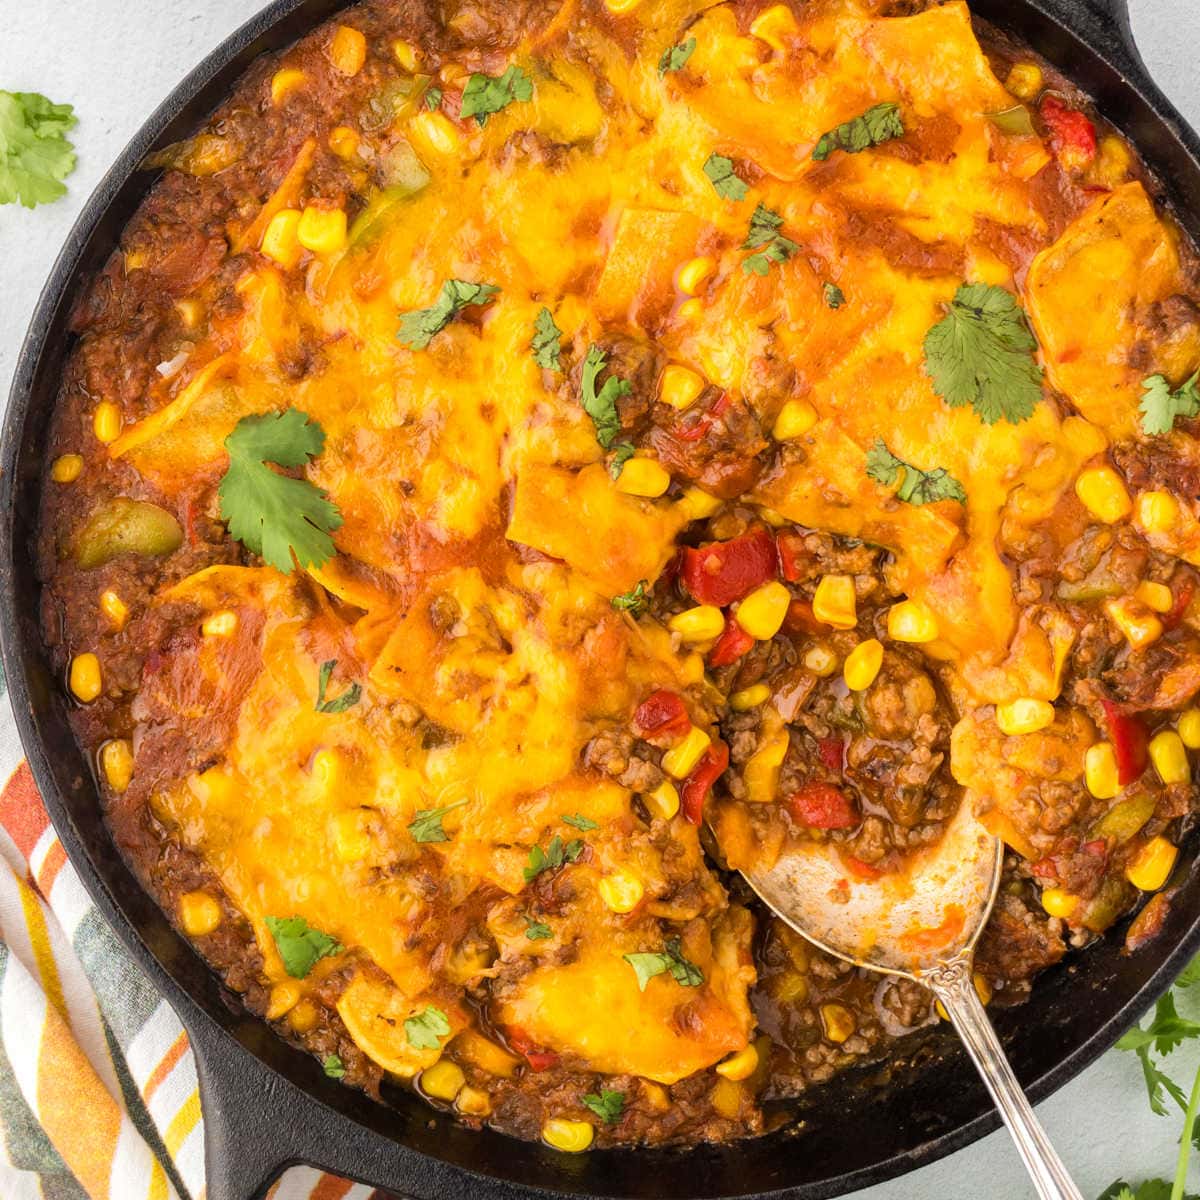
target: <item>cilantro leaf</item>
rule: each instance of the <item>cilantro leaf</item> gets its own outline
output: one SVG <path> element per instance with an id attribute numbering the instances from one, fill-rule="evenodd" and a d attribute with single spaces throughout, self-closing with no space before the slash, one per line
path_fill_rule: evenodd
<path id="1" fill-rule="evenodd" d="M 661 77 L 667 73 L 680 70 L 689 60 L 697 45 L 697 38 L 691 37 L 665 50 L 660 58 L 658 65 L 658 71 Z"/>
<path id="2" fill-rule="evenodd" d="M 1177 418 L 1191 419 L 1200 414 L 1200 371 L 1173 392 L 1167 379 L 1159 373 L 1142 380 L 1145 393 L 1140 403 L 1142 431 L 1149 436 L 1161 435 L 1170 432 Z"/>
<path id="3" fill-rule="evenodd" d="M 845 295 L 841 288 L 830 282 L 824 282 L 822 290 L 822 294 L 825 304 L 831 309 L 835 310 L 841 307 L 845 302 Z"/>
<path id="4" fill-rule="evenodd" d="M 432 87 L 426 91 L 423 103 L 426 110 L 433 111 L 439 109 L 441 105 L 443 97 L 443 89 Z"/>
<path id="5" fill-rule="evenodd" d="M 549 939 L 553 937 L 553 932 L 550 926 L 543 922 L 537 921 L 529 917 L 525 917 L 527 927 L 525 935 L 527 939 L 532 941 Z"/>
<path id="6" fill-rule="evenodd" d="M 548 307 L 543 307 L 537 315 L 534 325 L 534 336 L 531 343 L 531 349 L 534 359 L 538 366 L 548 370 L 561 371 L 561 340 L 562 332 L 557 326 Z"/>
<path id="7" fill-rule="evenodd" d="M 77 124 L 72 105 L 56 105 L 42 95 L 35 93 L 17 93 L 0 90 L 0 205 L 19 203 L 30 210 L 38 204 L 52 202 L 65 194 L 66 189 L 62 181 L 75 169 L 76 157 L 72 144 L 64 135 Z"/>
<path id="8" fill-rule="evenodd" d="M 470 798 L 465 797 L 439 808 L 417 811 L 407 827 L 414 840 L 419 843 L 440 843 L 449 841 L 450 837 L 445 831 L 442 824 L 444 816 L 451 811 L 468 803 Z"/>
<path id="9" fill-rule="evenodd" d="M 323 450 L 325 438 L 321 427 L 298 409 L 244 416 L 223 443 L 231 461 L 218 489 L 220 514 L 232 536 L 281 572 L 291 573 L 295 560 L 302 567 L 322 565 L 335 555 L 335 548 L 330 534 L 343 524 L 340 512 L 323 491 L 307 481 L 273 472 L 267 462 L 286 468 L 301 467 Z"/>
<path id="10" fill-rule="evenodd" d="M 596 384 L 607 360 L 607 354 L 594 344 L 589 347 L 585 360 L 581 380 L 581 402 L 584 409 L 592 419 L 595 426 L 597 440 L 604 449 L 610 448 L 621 427 L 616 405 L 617 400 L 631 391 L 629 383 L 611 374 L 600 390 L 596 391 Z"/>
<path id="11" fill-rule="evenodd" d="M 631 616 L 636 617 L 648 606 L 649 600 L 646 593 L 647 580 L 640 580 L 634 588 L 625 593 L 612 597 L 610 602 L 613 608 L 619 611 L 628 612 Z"/>
<path id="12" fill-rule="evenodd" d="M 899 477 L 901 483 L 895 495 L 902 501 L 917 506 L 948 499 L 966 503 L 966 493 L 962 483 L 941 467 L 926 471 L 905 462 L 892 453 L 881 438 L 877 438 L 866 456 L 866 473 L 872 479 L 886 486 L 894 485 Z"/>
<path id="13" fill-rule="evenodd" d="M 620 1120 L 625 1104 L 625 1095 L 621 1092 L 602 1088 L 599 1094 L 587 1094 L 582 1097 L 582 1102 L 607 1124 L 613 1124 Z"/>
<path id="14" fill-rule="evenodd" d="M 282 918 L 267 916 L 264 921 L 275 943 L 287 973 L 294 978 L 305 978 L 320 958 L 341 954 L 344 948 L 337 940 L 321 931 L 309 926 L 304 918 L 297 916 Z"/>
<path id="15" fill-rule="evenodd" d="M 723 198 L 739 201 L 744 199 L 748 190 L 747 185 L 734 172 L 732 160 L 713 152 L 703 165 L 704 173 L 709 179 L 718 195 Z"/>
<path id="16" fill-rule="evenodd" d="M 622 957 L 634 968 L 640 990 L 644 991 L 650 979 L 667 972 L 682 986 L 695 987 L 703 983 L 704 977 L 699 967 L 683 957 L 680 937 L 667 939 L 662 952 L 647 952 L 626 954 Z"/>
<path id="17" fill-rule="evenodd" d="M 1184 969 L 1175 983 L 1175 988 L 1190 988 L 1200 982 L 1200 955 L 1196 955 Z"/>
<path id="18" fill-rule="evenodd" d="M 1029 418 L 1042 395 L 1042 370 L 1033 356 L 1038 346 L 1023 312 L 1010 292 L 996 286 L 980 283 L 960 285 L 945 317 L 930 329 L 924 341 L 925 370 L 938 394 L 953 408 L 971 404 L 982 421 L 990 425 L 1002 419 L 1015 424 Z"/>
<path id="19" fill-rule="evenodd" d="M 440 1039 L 447 1036 L 451 1031 L 449 1020 L 443 1011 L 432 1005 L 428 1005 L 417 1013 L 405 1020 L 404 1027 L 408 1042 L 416 1049 L 436 1049 L 440 1047 Z"/>
<path id="20" fill-rule="evenodd" d="M 479 73 L 472 74 L 463 92 L 461 108 L 462 119 L 474 116 L 481 127 L 485 125 L 489 116 L 500 111 L 513 102 L 531 100 L 533 95 L 533 85 L 528 75 L 518 66 L 511 64 L 499 78 Z"/>
<path id="21" fill-rule="evenodd" d="M 613 454 L 609 464 L 609 474 L 614 480 L 619 478 L 627 461 L 635 455 L 635 448 L 630 442 L 620 442 L 613 447 Z"/>
<path id="22" fill-rule="evenodd" d="M 354 682 L 339 696 L 330 700 L 326 700 L 326 693 L 333 671 L 337 664 L 337 659 L 324 661 L 319 669 L 318 690 L 315 711 L 320 713 L 333 714 L 343 712 L 357 704 L 361 698 L 362 689 L 358 683 Z"/>
<path id="23" fill-rule="evenodd" d="M 577 861 L 584 848 L 582 840 L 573 839 L 565 844 L 559 835 L 554 835 L 544 852 L 540 845 L 535 845 L 530 852 L 528 865 L 523 872 L 526 883 L 531 882 L 542 873 L 558 869 L 567 863 Z"/>
<path id="24" fill-rule="evenodd" d="M 812 153 L 814 161 L 825 161 L 838 149 L 850 153 L 858 153 L 886 141 L 903 136 L 905 131 L 898 105 L 892 102 L 885 102 L 873 106 L 861 115 L 839 125 L 823 134 L 818 141 Z"/>
<path id="25" fill-rule="evenodd" d="M 565 823 L 583 832 L 588 832 L 593 831 L 599 828 L 598 823 L 579 813 L 572 814 L 563 814 L 562 819 Z"/>
<path id="26" fill-rule="evenodd" d="M 783 236 L 780 232 L 784 218 L 759 202 L 751 217 L 748 235 L 741 248 L 748 249 L 758 248 L 758 252 L 748 257 L 742 264 L 743 272 L 766 276 L 772 262 L 782 263 L 788 260 L 799 248 L 798 244 Z"/>
<path id="27" fill-rule="evenodd" d="M 438 298 L 431 307 L 402 314 L 397 336 L 401 343 L 415 350 L 425 349 L 435 335 L 466 307 L 487 305 L 501 290 L 494 285 L 451 279 L 443 283 Z"/>
<path id="28" fill-rule="evenodd" d="M 328 1077 L 335 1079 L 340 1079 L 345 1076 L 346 1070 L 342 1060 L 337 1054 L 330 1054 L 325 1056 L 322 1064 L 324 1072 Z"/>

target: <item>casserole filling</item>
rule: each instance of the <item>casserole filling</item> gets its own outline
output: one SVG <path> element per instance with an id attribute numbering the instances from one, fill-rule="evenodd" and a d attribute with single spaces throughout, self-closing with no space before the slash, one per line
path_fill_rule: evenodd
<path id="1" fill-rule="evenodd" d="M 374 0 L 255 67 L 203 131 L 152 160 L 167 168 L 74 317 L 79 338 L 53 422 L 42 518 L 43 628 L 118 842 L 147 886 L 246 1005 L 320 1058 L 328 1074 L 372 1091 L 399 1080 L 463 1117 L 557 1146 L 727 1139 L 786 1119 L 771 1106 L 938 1020 L 921 988 L 832 961 L 757 908 L 736 873 L 813 840 L 834 844 L 852 879 L 899 874 L 965 804 L 1009 847 L 1002 894 L 980 949 L 978 987 L 991 1003 L 1020 1002 L 1037 972 L 1126 918 L 1132 947 L 1162 927 L 1200 745 L 1197 613 L 1200 325 L 1193 255 L 1136 156 L 1049 67 L 974 26 L 966 4 L 630 0 L 413 5 Z"/>

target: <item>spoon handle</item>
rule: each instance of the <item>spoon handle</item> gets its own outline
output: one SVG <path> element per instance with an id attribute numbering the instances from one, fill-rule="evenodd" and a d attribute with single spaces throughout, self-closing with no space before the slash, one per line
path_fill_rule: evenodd
<path id="1" fill-rule="evenodd" d="M 1035 1115 L 1014 1073 L 974 987 L 971 958 L 964 956 L 940 965 L 922 979 L 939 999 L 981 1075 L 1012 1138 L 1041 1200 L 1084 1200 Z"/>

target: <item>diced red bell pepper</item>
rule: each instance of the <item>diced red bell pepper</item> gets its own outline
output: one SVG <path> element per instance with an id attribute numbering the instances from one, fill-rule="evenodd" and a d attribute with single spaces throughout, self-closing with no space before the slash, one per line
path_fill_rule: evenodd
<path id="1" fill-rule="evenodd" d="M 686 548 L 682 569 L 682 580 L 691 594 L 698 602 L 723 608 L 745 596 L 757 586 L 775 578 L 778 566 L 774 540 L 765 528 L 759 527 L 728 541 L 710 543 L 697 548 Z"/>
<path id="2" fill-rule="evenodd" d="M 862 880 L 874 880 L 883 876 L 885 871 L 854 856 L 844 855 L 843 860 L 851 874 Z"/>
<path id="3" fill-rule="evenodd" d="M 811 601 L 802 598 L 791 601 L 782 626 L 784 632 L 794 636 L 806 634 L 817 634 L 829 632 L 830 627 L 816 618 Z"/>
<path id="4" fill-rule="evenodd" d="M 511 1048 L 524 1057 L 528 1063 L 532 1071 L 540 1073 L 553 1067 L 559 1062 L 559 1055 L 555 1052 L 538 1047 L 531 1037 L 522 1029 L 509 1026 L 504 1031 L 505 1037 Z"/>
<path id="5" fill-rule="evenodd" d="M 1056 155 L 1064 165 L 1074 168 L 1081 168 L 1092 162 L 1097 152 L 1097 138 L 1095 126 L 1083 113 L 1068 106 L 1054 95 L 1048 94 L 1041 102 L 1040 113 L 1048 128 Z"/>
<path id="6" fill-rule="evenodd" d="M 684 782 L 681 791 L 681 808 L 686 820 L 695 825 L 701 824 L 704 803 L 712 786 L 729 766 L 729 750 L 724 742 L 718 740 L 713 742 L 705 752 L 698 764 Z"/>
<path id="7" fill-rule="evenodd" d="M 675 693 L 661 688 L 652 693 L 634 712 L 634 725 L 640 734 L 659 736 L 685 732 L 691 725 L 690 717 L 682 699 Z"/>
<path id="8" fill-rule="evenodd" d="M 1141 718 L 1135 714 L 1125 714 L 1117 703 L 1105 699 L 1102 703 L 1117 764 L 1118 784 L 1123 787 L 1139 779 L 1148 765 L 1148 732 Z"/>
<path id="9" fill-rule="evenodd" d="M 675 437 L 680 440 L 689 442 L 702 440 L 709 432 L 718 420 L 730 407 L 732 403 L 732 398 L 729 393 L 725 392 L 711 405 L 708 411 L 701 415 L 699 419 L 692 425 L 675 433 Z"/>
<path id="10" fill-rule="evenodd" d="M 755 639 L 743 630 L 732 615 L 726 615 L 724 630 L 713 647 L 708 658 L 709 666 L 715 668 L 729 665 L 737 661 L 753 646 Z"/>
<path id="11" fill-rule="evenodd" d="M 844 761 L 844 740 L 840 737 L 818 738 L 818 754 L 821 761 L 830 771 L 843 771 Z"/>
<path id="12" fill-rule="evenodd" d="M 777 535 L 776 543 L 780 566 L 780 570 L 784 580 L 788 582 L 797 582 L 801 575 L 800 564 L 807 555 L 803 536 L 795 532 L 782 532 Z"/>
<path id="13" fill-rule="evenodd" d="M 794 818 L 803 825 L 818 829 L 831 830 L 852 828 L 860 822 L 853 802 L 842 790 L 831 784 L 820 782 L 808 782 L 801 786 L 788 800 L 788 805 Z"/>
<path id="14" fill-rule="evenodd" d="M 1196 589 L 1196 582 L 1193 576 L 1187 575 L 1173 588 L 1173 602 L 1172 607 L 1162 618 L 1163 629 L 1170 630 L 1176 628 L 1181 622 L 1192 602 Z"/>

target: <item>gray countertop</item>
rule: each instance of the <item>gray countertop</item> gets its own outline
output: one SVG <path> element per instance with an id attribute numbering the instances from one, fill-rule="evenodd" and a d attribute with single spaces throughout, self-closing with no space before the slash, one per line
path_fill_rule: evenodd
<path id="1" fill-rule="evenodd" d="M 35 302 L 53 260 L 86 196 L 135 129 L 185 72 L 260 5 L 246 0 L 194 0 L 188 5 L 159 0 L 0 0 L 0 89 L 39 91 L 75 105 L 81 122 L 74 135 L 80 158 L 66 199 L 31 213 L 13 206 L 0 208 L 0 397 L 6 396 L 17 352 Z M 1094 1197 L 1121 1174 L 1132 1180 L 1173 1173 L 1180 1122 L 1176 1117 L 1156 1118 L 1148 1111 L 1139 1066 L 1131 1055 L 1110 1053 L 1038 1109 L 1087 1198 Z M 1033 1195 L 1003 1134 L 996 1134 L 948 1159 L 898 1181 L 855 1194 L 857 1200 L 1022 1200 Z M 1200 90 L 1194 51 L 1200 43 L 1200 7 L 1195 0 L 1130 0 L 1138 43 L 1155 77 L 1193 123 L 1200 125 Z M 1179 1076 L 1195 1069 L 1200 1054 L 1180 1055 Z"/>

